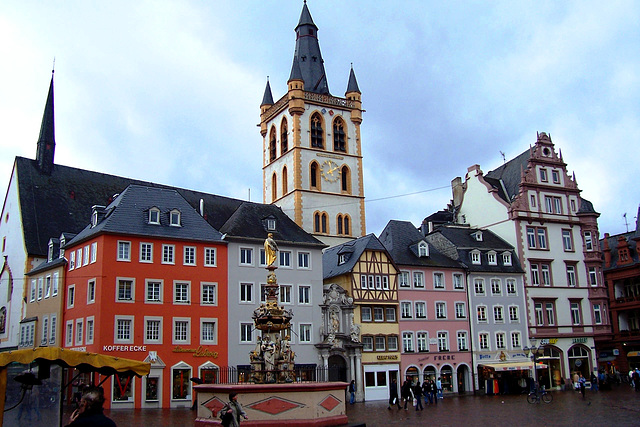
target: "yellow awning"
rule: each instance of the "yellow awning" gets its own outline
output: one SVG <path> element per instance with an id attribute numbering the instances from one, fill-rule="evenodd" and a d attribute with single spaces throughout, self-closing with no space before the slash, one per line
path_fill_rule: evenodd
<path id="1" fill-rule="evenodd" d="M 505 371 L 528 370 L 533 370 L 533 362 L 505 362 L 487 363 L 483 363 L 482 366 L 489 367 L 497 371 Z M 547 368 L 547 365 L 538 362 L 536 366 L 538 369 L 542 369 Z"/>
<path id="2" fill-rule="evenodd" d="M 56 347 L 40 347 L 33 349 L 27 349 L 4 352 L 0 352 L 0 367 L 4 367 L 13 362 L 28 364 L 35 362 L 40 364 L 43 363 L 57 364 L 67 368 L 75 368 L 85 372 L 97 372 L 103 375 L 113 375 L 117 373 L 126 373 L 141 376 L 148 375 L 150 371 L 150 363 L 93 353 L 83 352 L 68 350 Z"/>

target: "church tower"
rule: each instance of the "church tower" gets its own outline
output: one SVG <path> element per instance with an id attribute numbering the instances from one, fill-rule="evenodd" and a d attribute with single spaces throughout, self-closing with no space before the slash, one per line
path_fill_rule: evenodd
<path id="1" fill-rule="evenodd" d="M 362 120 L 361 95 L 353 68 L 350 72 L 344 98 L 334 97 L 330 93 L 317 35 L 318 31 L 305 2 L 298 24 L 295 29 L 296 37 L 295 51 L 286 94 L 274 103 L 270 85 L 268 80 L 261 106 L 260 130 L 263 137 L 263 202 L 277 204 L 302 228 L 330 246 L 366 235 L 361 139 L 360 127 Z"/>

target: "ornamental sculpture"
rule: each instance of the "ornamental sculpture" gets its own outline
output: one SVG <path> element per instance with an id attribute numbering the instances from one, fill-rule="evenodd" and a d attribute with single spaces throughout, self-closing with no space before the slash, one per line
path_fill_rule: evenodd
<path id="1" fill-rule="evenodd" d="M 277 299 L 279 288 L 275 271 L 278 267 L 273 264 L 277 258 L 278 246 L 273 238 L 273 234 L 269 233 L 264 243 L 267 265 L 267 283 L 265 287 L 266 297 L 266 303 L 261 304 L 253 313 L 253 318 L 256 329 L 263 333 L 257 340 L 255 349 L 250 352 L 251 371 L 251 381 L 255 383 L 284 383 L 293 382 L 295 377 L 294 368 L 295 353 L 291 350 L 290 341 L 290 323 L 293 316 L 291 310 L 278 306 Z"/>

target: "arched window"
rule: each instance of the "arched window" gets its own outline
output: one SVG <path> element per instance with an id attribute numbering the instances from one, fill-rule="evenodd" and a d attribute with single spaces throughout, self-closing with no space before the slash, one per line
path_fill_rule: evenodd
<path id="1" fill-rule="evenodd" d="M 327 233 L 327 226 L 328 218 L 327 213 L 323 213 L 321 217 L 321 227 L 322 233 Z"/>
<path id="2" fill-rule="evenodd" d="M 320 184 L 319 171 L 319 167 L 316 161 L 313 161 L 310 167 L 310 185 L 311 189 L 320 189 L 319 184 Z"/>
<path id="3" fill-rule="evenodd" d="M 276 159 L 276 132 L 275 127 L 272 127 L 270 134 L 269 141 L 269 157 L 270 161 L 272 161 Z"/>
<path id="4" fill-rule="evenodd" d="M 337 234 L 339 235 L 343 234 L 343 219 L 342 215 L 339 214 L 337 217 Z"/>
<path id="5" fill-rule="evenodd" d="M 346 141 L 345 128 L 344 121 L 338 116 L 333 123 L 333 131 L 334 151 L 346 152 Z"/>
<path id="6" fill-rule="evenodd" d="M 350 235 L 350 220 L 348 215 L 346 213 L 345 215 L 339 214 L 337 217 L 337 234 L 340 235 Z"/>
<path id="7" fill-rule="evenodd" d="M 272 184 L 271 182 L 272 188 L 272 202 L 276 200 L 277 198 L 277 177 L 276 173 L 273 173 L 272 178 Z"/>
<path id="8" fill-rule="evenodd" d="M 348 215 L 344 215 L 346 216 L 343 218 L 344 230 L 344 234 L 347 235 L 351 235 L 350 226 L 350 220 Z"/>
<path id="9" fill-rule="evenodd" d="M 311 147 L 314 148 L 320 148 L 320 149 L 324 148 L 323 137 L 322 118 L 319 113 L 314 113 L 311 117 Z"/>
<path id="10" fill-rule="evenodd" d="M 350 176 L 349 169 L 347 166 L 343 166 L 341 170 L 341 181 L 342 191 L 345 192 L 350 193 L 351 186 L 350 183 Z"/>
<path id="11" fill-rule="evenodd" d="M 317 211 L 314 215 L 314 232 L 319 233 L 320 231 L 320 215 Z"/>
<path id="12" fill-rule="evenodd" d="M 288 180 L 287 167 L 285 166 L 283 167 L 282 178 L 282 194 L 283 196 L 287 194 L 288 192 Z"/>
<path id="13" fill-rule="evenodd" d="M 281 125 L 281 154 L 283 154 L 288 151 L 288 127 L 286 118 L 283 118 Z"/>

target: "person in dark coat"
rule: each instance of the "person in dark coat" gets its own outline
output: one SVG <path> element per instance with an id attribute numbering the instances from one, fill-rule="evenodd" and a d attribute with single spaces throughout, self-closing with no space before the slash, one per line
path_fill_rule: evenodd
<path id="1" fill-rule="evenodd" d="M 437 389 L 435 381 L 431 380 L 429 381 L 430 387 L 430 393 L 431 397 L 430 400 L 433 399 L 434 403 L 437 404 L 438 402 Z"/>
<path id="2" fill-rule="evenodd" d="M 116 427 L 116 423 L 103 414 L 104 392 L 101 387 L 88 387 L 83 393 L 79 403 L 79 407 L 71 414 L 71 422 L 66 427 Z"/>
<path id="3" fill-rule="evenodd" d="M 416 411 L 423 410 L 424 408 L 422 402 L 422 388 L 419 381 L 416 379 L 415 385 L 413 385 L 412 389 L 414 397 L 416 401 Z"/>
<path id="4" fill-rule="evenodd" d="M 413 398 L 411 379 L 408 376 L 407 378 L 404 382 L 401 388 L 401 395 L 402 399 L 404 402 L 404 410 L 408 410 L 407 406 L 409 401 L 411 401 L 412 402 Z M 411 406 L 414 406 L 413 405 L 411 402 Z"/>
<path id="5" fill-rule="evenodd" d="M 247 415 L 241 405 L 237 400 L 237 392 L 231 392 L 229 395 L 229 401 L 219 412 L 222 422 L 221 424 L 226 427 L 229 426 L 236 427 L 240 426 L 241 418 L 248 419 Z"/>
<path id="6" fill-rule="evenodd" d="M 431 392 L 430 381 L 431 380 L 427 379 L 423 382 L 422 388 L 422 392 L 425 397 L 425 404 L 431 404 L 432 402 Z"/>
<path id="7" fill-rule="evenodd" d="M 391 410 L 391 406 L 396 404 L 398 409 L 402 409 L 400 402 L 400 400 L 398 394 L 398 386 L 396 378 L 393 378 L 391 383 L 390 386 L 390 391 L 389 404 L 388 409 Z"/>

